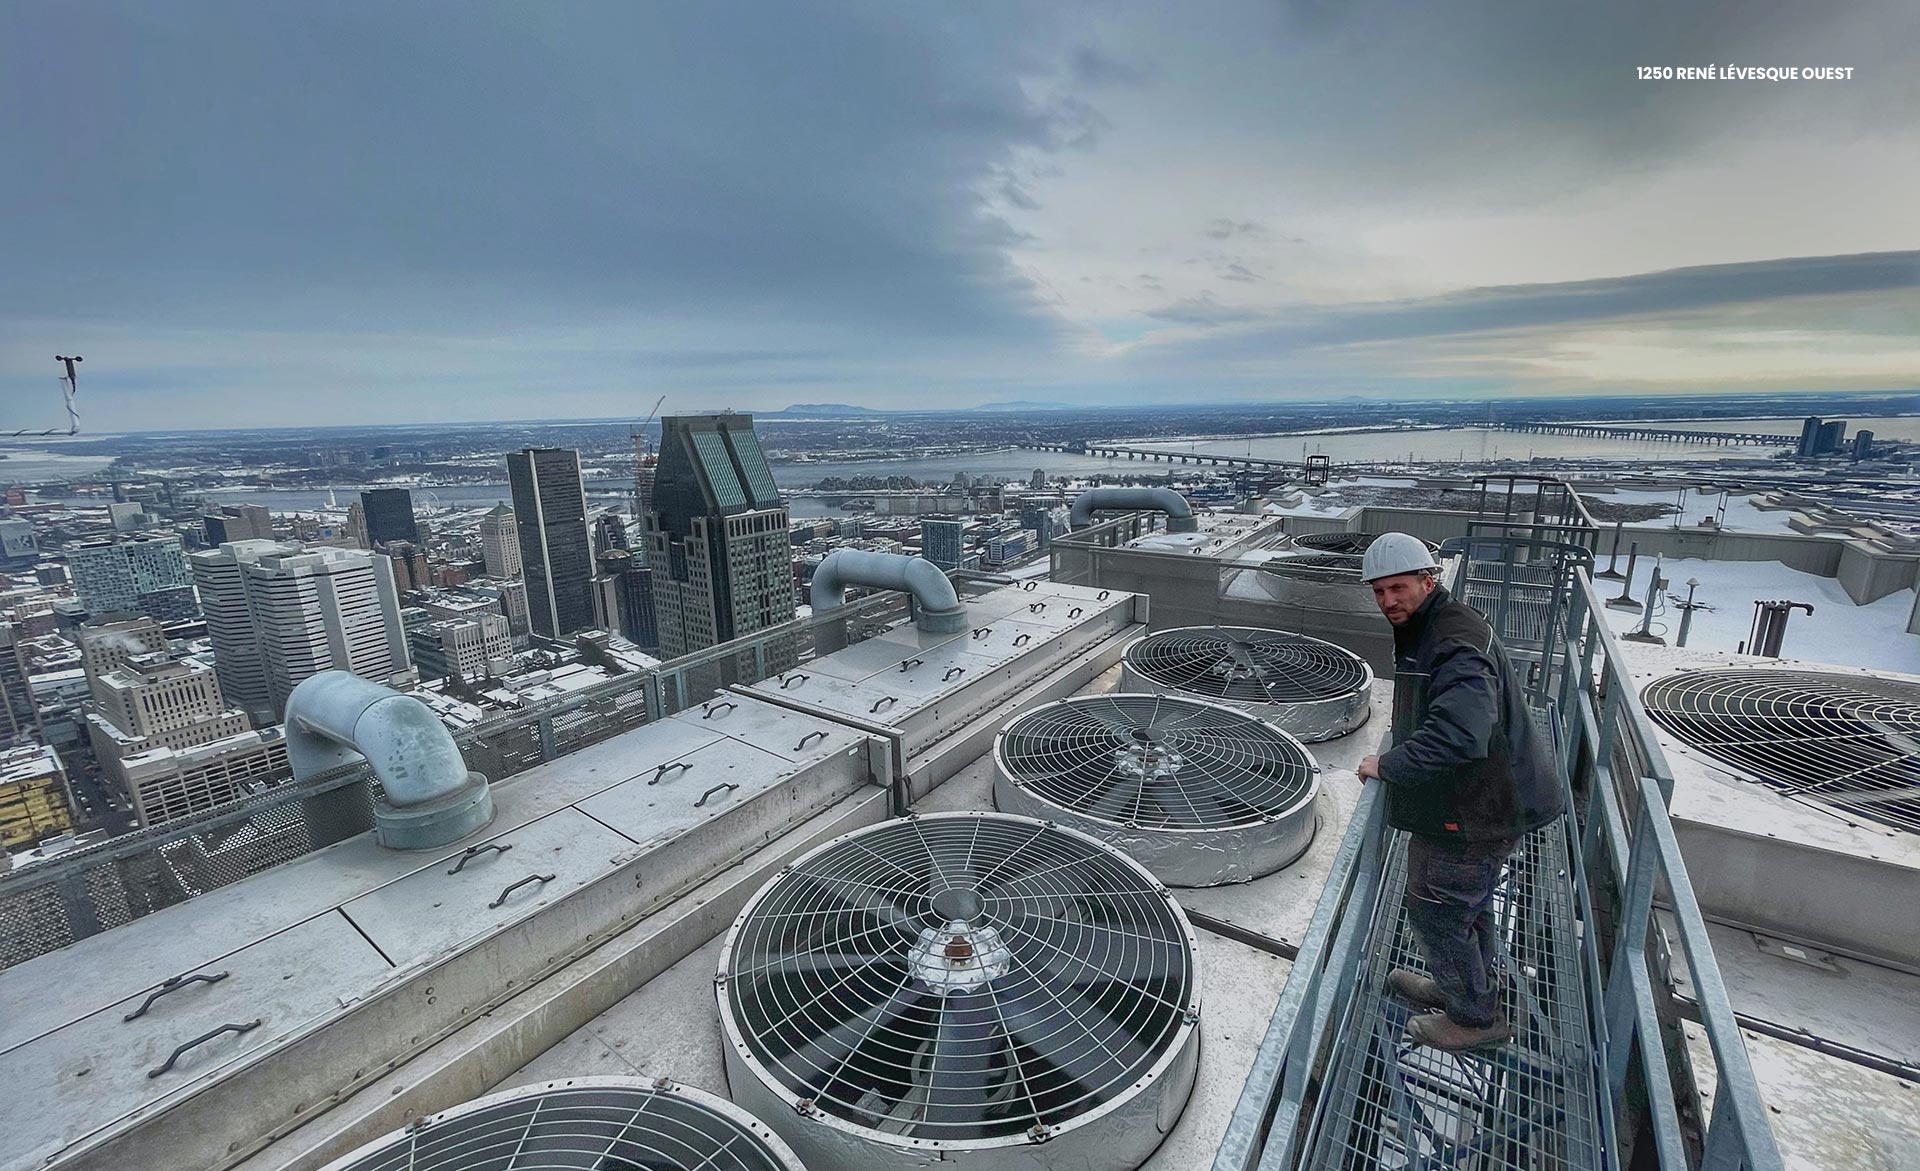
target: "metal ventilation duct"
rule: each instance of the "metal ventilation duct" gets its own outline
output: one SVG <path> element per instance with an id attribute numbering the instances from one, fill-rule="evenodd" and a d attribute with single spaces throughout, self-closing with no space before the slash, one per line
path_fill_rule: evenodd
<path id="1" fill-rule="evenodd" d="M 1380 534 L 1368 532 L 1340 531 L 1332 531 L 1296 535 L 1292 542 L 1295 547 L 1312 552 L 1361 556 Z M 1432 542 L 1424 542 L 1431 554 L 1437 554 L 1440 547 Z"/>
<path id="2" fill-rule="evenodd" d="M 1126 852 L 1164 882 L 1180 886 L 1207 886 L 1247 881 L 1290 864 L 1305 851 L 1315 830 L 1319 767 L 1298 739 L 1236 708 L 1221 704 L 1147 694 L 1081 696 L 1033 709 L 1010 722 L 996 741 L 995 805 L 1004 810 L 1058 821 L 1095 836 Z"/>
<path id="3" fill-rule="evenodd" d="M 717 1096 L 663 1079 L 585 1077 L 534 1085 L 477 1100 L 416 1122 L 334 1161 L 325 1171 L 806 1171 L 791 1150 L 763 1123 Z"/>
<path id="4" fill-rule="evenodd" d="M 1681 672 L 1655 680 L 1641 694 L 1650 718 L 1688 746 L 1786 795 L 1910 832 L 1920 832 L 1920 687 L 1905 682 L 1834 673 L 1732 668 Z"/>
<path id="5" fill-rule="evenodd" d="M 1121 691 L 1165 693 L 1233 704 L 1303 740 L 1313 743 L 1346 734 L 1364 723 L 1369 716 L 1374 673 L 1363 658 L 1331 642 L 1280 630 L 1216 626 L 1168 629 L 1134 641 L 1124 655 Z"/>
<path id="6" fill-rule="evenodd" d="M 1083 834 L 1031 819 L 984 813 L 955 813 L 892 820 L 833 840 L 799 859 L 751 899 L 725 940 L 717 986 L 732 1098 L 769 1121 L 811 1166 L 835 1171 L 932 1166 L 1128 1171 L 1144 1161 L 1179 1120 L 1196 1076 L 1200 1000 L 1192 928 L 1165 888 L 1135 862 Z"/>

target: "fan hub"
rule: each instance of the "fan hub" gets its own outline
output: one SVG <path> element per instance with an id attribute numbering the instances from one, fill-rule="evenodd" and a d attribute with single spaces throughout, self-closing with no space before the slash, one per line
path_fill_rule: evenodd
<path id="1" fill-rule="evenodd" d="M 1179 752 L 1152 738 L 1144 728 L 1133 733 L 1136 739 L 1146 737 L 1145 741 L 1116 748 L 1113 754 L 1114 767 L 1124 777 L 1149 781 L 1164 781 L 1174 777 L 1186 761 Z"/>
<path id="2" fill-rule="evenodd" d="M 924 927 L 908 953 L 909 968 L 914 977 L 940 996 L 976 991 L 1009 971 L 1012 965 L 1012 954 L 995 927 L 953 918 L 941 927 Z"/>

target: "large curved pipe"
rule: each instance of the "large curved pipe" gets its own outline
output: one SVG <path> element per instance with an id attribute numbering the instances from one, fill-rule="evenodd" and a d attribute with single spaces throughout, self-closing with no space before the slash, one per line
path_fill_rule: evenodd
<path id="1" fill-rule="evenodd" d="M 285 725 L 288 754 L 296 782 L 363 758 L 381 781 L 385 799 L 374 807 L 374 828 L 382 844 L 398 848 L 426 848 L 450 843 L 488 824 L 493 816 L 491 794 L 484 777 L 469 770 L 450 733 L 429 708 L 418 700 L 345 671 L 330 670 L 308 678 L 294 688 L 287 703 Z M 344 796 L 331 803 L 337 815 L 357 801 L 364 807 L 365 794 L 348 785 Z"/>
<path id="2" fill-rule="evenodd" d="M 842 549 L 830 553 L 813 573 L 810 602 L 816 615 L 844 606 L 848 586 L 859 585 L 910 593 L 917 605 L 916 625 L 925 632 L 939 634 L 954 633 L 967 628 L 967 615 L 948 576 L 925 557 Z"/>
<path id="3" fill-rule="evenodd" d="M 1198 531 L 1198 522 L 1188 501 L 1173 489 L 1157 487 L 1098 487 L 1087 490 L 1074 499 L 1070 512 L 1070 526 L 1076 529 L 1089 526 L 1096 510 L 1141 510 L 1158 511 L 1167 515 L 1167 531 L 1177 533 Z"/>

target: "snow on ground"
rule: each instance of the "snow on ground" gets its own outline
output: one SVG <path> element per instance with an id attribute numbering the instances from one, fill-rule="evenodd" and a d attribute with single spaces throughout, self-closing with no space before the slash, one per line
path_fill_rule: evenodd
<path id="1" fill-rule="evenodd" d="M 1589 502 L 1600 503 L 1681 505 L 1682 510 L 1678 517 L 1681 528 L 1699 528 L 1701 519 L 1716 517 L 1723 493 L 1690 488 L 1685 490 L 1684 501 L 1679 490 L 1625 490 L 1603 493 L 1594 491 L 1588 495 Z M 1722 527 L 1730 531 L 1780 533 L 1794 532 L 1787 522 L 1794 513 L 1792 509 L 1765 510 L 1755 506 L 1762 494 L 1725 494 L 1727 507 Z M 1676 517 L 1670 514 L 1652 520 L 1626 523 L 1627 528 L 1671 528 Z"/>
<path id="2" fill-rule="evenodd" d="M 1713 607 L 1695 611 L 1687 642 L 1688 649 L 1733 652 L 1749 637 L 1755 600 L 1811 602 L 1814 613 L 1792 612 L 1782 647 L 1783 657 L 1837 665 L 1920 673 L 1920 636 L 1905 632 L 1916 592 L 1901 589 L 1865 606 L 1856 606 L 1837 580 L 1795 570 L 1779 562 L 1667 559 L 1660 570 L 1668 582 L 1653 619 L 1652 631 L 1674 644 L 1682 614 L 1675 603 L 1686 597 L 1690 577 L 1701 582 L 1694 598 Z M 1611 627 L 1621 635 L 1639 628 L 1641 610 L 1606 609 Z M 1652 567 L 1643 559 L 1631 585 L 1630 597 L 1644 601 Z M 1619 596 L 1621 582 L 1599 579 L 1594 583 L 1603 600 Z"/>

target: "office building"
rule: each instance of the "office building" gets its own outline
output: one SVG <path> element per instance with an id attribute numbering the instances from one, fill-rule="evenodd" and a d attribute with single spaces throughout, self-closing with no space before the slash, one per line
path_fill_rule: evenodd
<path id="1" fill-rule="evenodd" d="M 214 547 L 233 541 L 273 538 L 271 515 L 267 507 L 255 505 L 229 505 L 201 514 L 204 541 L 207 546 Z"/>
<path id="2" fill-rule="evenodd" d="M 236 770 L 251 775 L 258 772 L 264 750 L 258 737 L 250 736 L 250 721 L 244 711 L 227 705 L 213 668 L 202 661 L 159 653 L 136 654 L 94 681 L 92 710 L 87 714 L 87 732 L 103 777 L 129 797 L 145 825 L 213 807 L 238 795 L 207 779 Z M 274 776 L 288 775 L 283 767 Z"/>
<path id="3" fill-rule="evenodd" d="M 293 686 L 326 669 L 343 669 L 379 682 L 404 685 L 413 678 L 390 560 L 377 554 L 322 546 L 309 549 L 292 542 L 245 541 L 193 555 L 194 576 L 206 601 L 208 633 L 214 647 L 220 684 L 229 701 L 242 707 L 260 724 L 279 722 Z"/>
<path id="4" fill-rule="evenodd" d="M 72 830 L 74 824 L 68 777 L 64 764 L 52 748 L 38 745 L 0 750 L 0 847 L 12 848 L 36 843 L 47 837 Z"/>
<path id="5" fill-rule="evenodd" d="M 1843 420 L 1829 420 L 1821 424 L 1818 435 L 1816 455 L 1825 455 L 1839 452 L 1844 445 L 1847 422 Z"/>
<path id="6" fill-rule="evenodd" d="M 1050 546 L 1052 537 L 1055 531 L 1052 513 L 1052 507 L 1048 501 L 1031 500 L 1022 504 L 1019 511 L 1019 522 L 1021 529 L 1033 530 L 1036 548 L 1044 550 Z"/>
<path id="7" fill-rule="evenodd" d="M 625 523 L 616 512 L 610 510 L 595 516 L 593 524 L 593 546 L 596 557 L 605 552 L 612 550 L 624 550 L 628 548 L 628 541 Z"/>
<path id="8" fill-rule="evenodd" d="M 520 548 L 513 510 L 502 503 L 498 504 L 483 517 L 479 526 L 485 572 L 488 577 L 503 580 L 518 578 L 521 572 Z"/>
<path id="9" fill-rule="evenodd" d="M 1022 528 L 994 535 L 987 541 L 983 564 L 990 567 L 1000 567 L 1020 558 L 1032 549 L 1031 532 Z"/>
<path id="10" fill-rule="evenodd" d="M 142 825 L 153 826 L 207 811 L 284 781 L 291 776 L 283 732 L 278 726 L 245 731 L 221 740 L 180 749 L 163 745 L 124 759 L 122 783 Z"/>
<path id="11" fill-rule="evenodd" d="M 960 567 L 963 553 L 966 522 L 952 517 L 928 517 L 921 520 L 922 556 L 943 570 L 951 570 Z"/>
<path id="12" fill-rule="evenodd" d="M 346 536 L 352 547 L 363 549 L 371 549 L 374 545 L 369 537 L 364 507 L 357 499 L 349 505 L 346 520 Z"/>
<path id="13" fill-rule="evenodd" d="M 414 626 L 407 635 L 414 662 L 423 679 L 436 679 L 455 674 L 470 682 L 481 678 L 490 672 L 504 674 L 510 669 L 512 652 L 510 628 L 507 619 L 499 613 L 485 612 L 463 617 L 444 618 Z"/>
<path id="14" fill-rule="evenodd" d="M 1044 469 L 1035 468 L 1030 478 L 1030 488 L 1035 491 L 1044 491 L 1047 486 L 1047 477 Z"/>
<path id="15" fill-rule="evenodd" d="M 66 551 L 78 599 L 89 614 L 123 611 L 150 615 L 163 621 L 181 621 L 199 614 L 185 552 L 179 537 L 169 534 L 82 542 Z"/>
<path id="16" fill-rule="evenodd" d="M 417 546 L 421 539 L 413 512 L 410 490 L 405 488 L 378 488 L 361 491 L 360 498 L 367 536 L 371 546 L 379 546 L 389 542 L 407 542 Z"/>
<path id="17" fill-rule="evenodd" d="M 390 562 L 397 589 L 404 593 L 420 592 L 432 587 L 431 572 L 425 551 L 408 541 L 392 541 L 381 545 L 381 553 Z"/>
<path id="18" fill-rule="evenodd" d="M 0 621 L 0 748 L 15 744 L 38 734 L 39 720 L 25 665 L 17 641 L 25 635 L 15 623 Z"/>
<path id="19" fill-rule="evenodd" d="M 34 529 L 30 521 L 17 518 L 0 519 L 0 568 L 22 568 L 33 565 L 41 558 Z"/>
<path id="20" fill-rule="evenodd" d="M 795 610 L 789 516 L 753 429 L 751 414 L 663 416 L 661 449 L 653 487 L 653 505 L 644 522 L 661 655 L 669 659 L 789 621 Z"/>
<path id="21" fill-rule="evenodd" d="M 1852 445 L 1851 458 L 1856 461 L 1865 460 L 1871 458 L 1874 431 L 1863 429 L 1855 433 Z"/>
<path id="22" fill-rule="evenodd" d="M 101 699 L 100 682 L 109 673 L 139 656 L 165 652 L 168 648 L 168 638 L 160 623 L 149 616 L 133 616 L 121 619 L 94 618 L 83 624 L 76 637 L 81 653 L 81 664 L 95 702 Z"/>
<path id="23" fill-rule="evenodd" d="M 556 639 L 593 625 L 591 582 L 594 572 L 586 506 L 578 452 L 570 449 L 530 448 L 506 456 L 532 632 Z"/>
<path id="24" fill-rule="evenodd" d="M 602 628 L 621 635 L 642 649 L 650 651 L 658 648 L 659 640 L 654 611 L 653 571 L 630 550 L 616 549 L 604 553 L 597 559 L 601 573 L 596 579 L 596 602 L 604 611 L 599 617 Z"/>
<path id="25" fill-rule="evenodd" d="M 111 526 L 116 532 L 134 532 L 147 527 L 149 518 L 143 504 L 129 501 L 108 504 L 108 513 Z"/>

